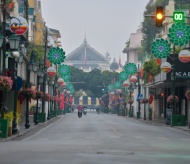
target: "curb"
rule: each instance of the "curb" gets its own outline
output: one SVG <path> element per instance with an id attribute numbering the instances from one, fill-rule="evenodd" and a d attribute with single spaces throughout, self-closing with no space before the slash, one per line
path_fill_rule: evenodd
<path id="1" fill-rule="evenodd" d="M 18 133 L 6 138 L 0 138 L 0 142 L 10 141 L 16 138 L 24 135 L 31 131 L 35 130 L 36 129 L 43 126 L 44 124 L 48 125 L 49 124 L 54 123 L 58 121 L 64 117 L 64 115 L 60 117 L 58 116 L 59 117 L 55 117 L 45 122 L 41 123 L 40 123 L 37 125 L 33 126 L 33 127 L 28 129 L 24 129 L 24 130 Z M 57 120 L 54 122 L 52 121 Z"/>

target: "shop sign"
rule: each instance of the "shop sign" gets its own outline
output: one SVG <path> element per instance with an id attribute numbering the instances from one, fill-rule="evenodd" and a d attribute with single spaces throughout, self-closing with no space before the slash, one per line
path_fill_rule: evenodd
<path id="1" fill-rule="evenodd" d="M 190 78 L 190 72 L 176 72 L 176 78 Z"/>
<path id="2" fill-rule="evenodd" d="M 161 64 L 161 68 L 162 72 L 163 72 L 167 73 L 171 71 L 171 64 L 169 62 L 165 62 Z"/>
<path id="3" fill-rule="evenodd" d="M 190 61 L 190 51 L 186 50 L 182 50 L 182 52 L 181 50 L 178 57 L 181 62 L 186 63 Z"/>

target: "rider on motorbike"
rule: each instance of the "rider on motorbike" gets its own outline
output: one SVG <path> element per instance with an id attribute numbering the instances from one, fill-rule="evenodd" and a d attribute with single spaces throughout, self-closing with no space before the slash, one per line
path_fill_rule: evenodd
<path id="1" fill-rule="evenodd" d="M 78 116 L 80 116 L 80 113 L 82 117 L 82 113 L 83 109 L 81 105 L 79 105 L 77 109 L 78 109 Z"/>

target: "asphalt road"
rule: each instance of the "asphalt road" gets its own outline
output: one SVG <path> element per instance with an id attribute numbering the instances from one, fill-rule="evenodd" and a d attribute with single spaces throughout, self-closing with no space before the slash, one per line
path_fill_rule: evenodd
<path id="1" fill-rule="evenodd" d="M 140 122 L 134 119 L 110 114 L 105 114 L 89 113 L 81 118 L 77 118 L 77 113 L 67 114 L 55 123 L 49 125 L 30 136 L 15 141 L 1 142 L 0 145 L 0 164 L 190 164 L 190 134 L 168 127 L 152 125 Z"/>

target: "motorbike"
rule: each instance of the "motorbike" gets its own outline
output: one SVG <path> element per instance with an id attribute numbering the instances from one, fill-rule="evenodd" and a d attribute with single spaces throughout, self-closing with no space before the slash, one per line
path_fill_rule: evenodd
<path id="1" fill-rule="evenodd" d="M 85 115 L 87 114 L 87 110 L 85 108 L 83 111 L 84 116 Z"/>
<path id="2" fill-rule="evenodd" d="M 96 109 L 97 114 L 100 114 L 100 110 L 98 109 Z"/>
<path id="3" fill-rule="evenodd" d="M 79 118 L 82 117 L 82 111 L 78 111 L 78 116 Z"/>

